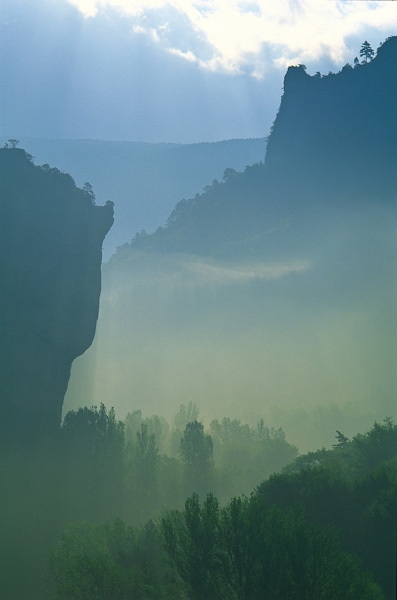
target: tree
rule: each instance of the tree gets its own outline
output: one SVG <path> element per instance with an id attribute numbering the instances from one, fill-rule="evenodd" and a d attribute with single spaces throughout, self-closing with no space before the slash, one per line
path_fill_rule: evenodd
<path id="1" fill-rule="evenodd" d="M 368 41 L 364 41 L 360 49 L 360 57 L 363 57 L 362 63 L 366 63 L 369 61 L 367 60 L 372 60 L 374 56 L 374 51 Z"/>
<path id="2" fill-rule="evenodd" d="M 180 442 L 181 436 L 188 422 L 192 422 L 197 420 L 199 415 L 199 409 L 196 404 L 191 401 L 186 405 L 181 403 L 178 411 L 175 415 L 172 422 L 172 428 L 169 448 L 172 455 L 176 457 L 180 454 Z"/>
<path id="3" fill-rule="evenodd" d="M 334 449 L 341 448 L 345 448 L 349 441 L 347 437 L 342 433 L 338 430 L 336 430 L 337 434 L 335 437 L 336 437 L 338 443 L 336 444 L 332 444 L 332 446 Z"/>
<path id="4" fill-rule="evenodd" d="M 370 575 L 362 570 L 358 558 L 342 550 L 336 528 L 331 525 L 324 526 L 306 521 L 303 506 L 296 505 L 287 510 L 283 510 L 276 506 L 265 508 L 259 495 L 252 495 L 250 499 L 235 498 L 221 510 L 216 499 L 210 493 L 202 505 L 195 494 L 185 502 L 185 512 L 173 511 L 164 517 L 161 523 L 163 546 L 171 561 L 185 585 L 188 598 L 194 600 L 258 600 L 265 598 L 289 599 L 296 598 L 331 600 L 342 598 L 350 600 L 382 600 L 382 592 Z"/>
<path id="5" fill-rule="evenodd" d="M 197 421 L 199 414 L 199 409 L 196 404 L 190 401 L 188 405 L 180 404 L 178 412 L 175 415 L 173 419 L 173 427 L 178 430 L 183 431 L 187 424 L 194 421 Z"/>
<path id="6" fill-rule="evenodd" d="M 194 494 L 186 500 L 184 512 L 172 511 L 164 516 L 161 523 L 163 546 L 185 586 L 189 599 L 196 600 L 211 600 L 216 599 L 223 600 L 228 597 L 222 590 L 220 563 L 222 563 L 219 522 L 219 508 L 218 501 L 212 494 L 208 494 L 205 501 L 200 505 L 198 494 Z"/>
<path id="7" fill-rule="evenodd" d="M 392 419 L 388 417 L 381 423 L 376 422 L 366 434 L 356 434 L 347 448 L 350 454 L 351 467 L 356 473 L 356 475 L 364 476 L 383 463 L 392 459 L 396 460 L 397 454 L 397 426 L 393 423 Z"/>
<path id="8" fill-rule="evenodd" d="M 142 523 L 153 517 L 153 513 L 158 507 L 157 478 L 157 468 L 159 460 L 159 453 L 154 433 L 149 433 L 147 423 L 141 423 L 140 427 L 135 435 L 135 442 L 128 442 L 126 449 L 127 476 L 126 485 L 126 490 L 128 497 L 126 509 L 133 519 L 135 523 Z"/>
<path id="9" fill-rule="evenodd" d="M 188 468 L 197 472 L 205 472 L 213 465 L 213 445 L 211 435 L 205 435 L 203 424 L 197 421 L 194 421 L 186 424 L 183 438 L 181 440 L 181 455 Z"/>
<path id="10" fill-rule="evenodd" d="M 87 195 L 89 197 L 93 204 L 95 204 L 95 196 L 94 192 L 93 187 L 89 182 L 85 182 L 83 186 L 83 190 Z"/>
<path id="11" fill-rule="evenodd" d="M 72 512 L 70 516 L 74 519 L 79 518 L 95 518 L 100 519 L 119 516 L 122 504 L 124 472 L 124 425 L 116 419 L 114 409 L 107 410 L 102 403 L 98 410 L 96 406 L 80 408 L 76 411 L 68 411 L 61 426 L 61 434 L 62 452 L 64 464 L 63 473 L 65 506 Z"/>
<path id="12" fill-rule="evenodd" d="M 222 178 L 224 182 L 226 182 L 233 179 L 237 176 L 237 172 L 235 169 L 231 168 L 226 168 L 223 172 L 223 174 Z"/>
<path id="13" fill-rule="evenodd" d="M 157 447 L 154 433 L 148 434 L 148 425 L 142 422 L 140 430 L 137 433 L 137 443 L 135 449 L 135 458 L 141 463 L 141 467 L 144 472 L 153 471 L 157 462 L 158 454 L 158 449 Z"/>
<path id="14" fill-rule="evenodd" d="M 180 453 L 185 465 L 186 481 L 190 492 L 194 491 L 202 494 L 208 491 L 209 479 L 213 464 L 213 444 L 211 436 L 204 434 L 204 425 L 196 420 L 187 424 L 182 438 L 180 444 Z"/>
<path id="15" fill-rule="evenodd" d="M 66 527 L 61 540 L 51 551 L 49 557 L 50 576 L 54 589 L 52 596 L 55 600 L 154 600 L 178 599 L 179 595 L 174 585 L 172 590 L 166 589 L 173 583 L 172 574 L 163 559 L 164 555 L 152 523 L 149 524 L 139 532 L 118 519 L 114 523 L 94 524 L 86 522 L 74 523 Z"/>
<path id="16" fill-rule="evenodd" d="M 4 148 L 11 148 L 15 149 L 19 142 L 19 140 L 12 138 L 11 139 L 10 138 L 6 144 L 5 142 Z"/>
<path id="17" fill-rule="evenodd" d="M 227 506 L 222 509 L 220 523 L 223 541 L 228 562 L 225 572 L 230 571 L 227 575 L 232 587 L 236 591 L 236 595 L 239 600 L 243 600 L 253 597 L 253 586 L 255 554 L 253 544 L 250 543 L 252 535 L 251 526 L 256 524 L 250 522 L 248 515 L 248 507 L 250 500 L 247 498 L 234 497 Z"/>
<path id="18" fill-rule="evenodd" d="M 284 432 L 281 428 L 277 429 L 266 426 L 262 418 L 255 427 L 251 427 L 247 424 L 243 424 L 237 419 L 224 418 L 221 422 L 217 420 L 212 421 L 210 427 L 211 433 L 214 443 L 214 453 L 216 457 L 217 478 L 222 477 L 222 482 L 219 487 L 222 491 L 221 501 L 227 500 L 234 495 L 244 493 L 250 493 L 257 484 L 274 471 L 278 471 L 293 460 L 297 454 L 297 448 L 286 441 Z"/>

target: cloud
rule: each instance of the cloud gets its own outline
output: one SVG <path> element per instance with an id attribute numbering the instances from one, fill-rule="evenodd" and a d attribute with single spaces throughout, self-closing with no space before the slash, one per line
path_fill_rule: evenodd
<path id="1" fill-rule="evenodd" d="M 172 294 L 174 289 L 179 288 L 188 289 L 211 288 L 220 288 L 230 285 L 243 285 L 248 283 L 279 279 L 292 274 L 303 273 L 312 267 L 311 262 L 305 259 L 297 259 L 286 262 L 272 263 L 259 262 L 243 263 L 224 263 L 213 260 L 207 260 L 193 256 L 176 254 L 166 265 L 149 262 L 145 269 L 134 272 L 134 282 L 140 288 L 144 285 L 151 287 L 161 285 Z M 150 272 L 149 282 L 147 279 Z"/>
<path id="2" fill-rule="evenodd" d="M 291 64 L 313 62 L 325 57 L 337 64 L 351 58 L 347 40 L 370 27 L 381 35 L 392 31 L 397 26 L 397 8 L 390 2 L 365 2 L 329 0 L 253 0 L 68 0 L 88 16 L 95 16 L 108 7 L 112 7 L 134 21 L 150 35 L 156 32 L 158 43 L 166 50 L 199 64 L 203 68 L 234 73 L 250 73 L 255 77 L 263 77 L 270 68 L 284 69 Z"/>
<path id="3" fill-rule="evenodd" d="M 301 0 L 168 0 L 0 0 L 0 78 L 2 82 L 2 99 L 0 129 L 3 139 L 27 137 L 127 139 L 138 141 L 193 142 L 267 136 L 279 105 L 285 68 L 291 64 L 305 63 L 309 73 L 336 71 L 358 54 L 361 43 L 367 38 L 374 48 L 396 30 L 397 5 L 390 2 L 348 2 Z"/>
<path id="4" fill-rule="evenodd" d="M 308 261 L 298 260 L 287 263 L 273 264 L 257 263 L 229 266 L 201 260 L 198 259 L 186 264 L 187 271 L 194 275 L 197 284 L 209 284 L 218 286 L 232 283 L 236 284 L 262 280 L 275 279 L 294 273 L 306 271 L 310 265 Z"/>

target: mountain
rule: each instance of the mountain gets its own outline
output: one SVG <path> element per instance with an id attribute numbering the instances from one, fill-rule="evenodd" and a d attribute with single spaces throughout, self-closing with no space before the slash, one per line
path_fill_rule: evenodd
<path id="1" fill-rule="evenodd" d="M 290 440 L 304 450 L 327 444 L 343 418 L 353 430 L 369 427 L 374 418 L 381 418 L 395 411 L 396 294 L 396 238 L 395 233 L 397 174 L 394 166 L 397 152 L 396 120 L 392 108 L 396 101 L 397 38 L 390 38 L 380 47 L 373 61 L 353 67 L 346 65 L 338 74 L 308 76 L 303 66 L 289 68 L 285 77 L 284 92 L 268 143 L 265 160 L 246 167 L 243 172 L 225 169 L 222 181 L 213 181 L 202 192 L 177 204 L 166 225 L 149 235 L 140 232 L 131 242 L 119 248 L 104 269 L 104 284 L 97 339 L 91 351 L 74 368 L 66 405 L 77 406 L 80 398 L 113 403 L 120 413 L 145 405 L 148 411 L 172 413 L 181 402 L 196 401 L 205 419 L 220 418 L 226 413 L 252 420 L 265 413 L 270 425 L 283 426 Z"/>
<path id="2" fill-rule="evenodd" d="M 104 242 L 104 260 L 108 259 L 117 247 L 131 240 L 136 231 L 153 231 L 167 219 L 177 200 L 188 198 L 216 178 L 221 178 L 223 171 L 229 167 L 240 170 L 251 163 L 265 158 L 266 139 L 229 140 L 213 143 L 181 144 L 149 143 L 124 141 L 116 142 L 97 140 L 52 140 L 28 138 L 20 140 L 20 144 L 34 157 L 37 164 L 49 163 L 72 175 L 79 186 L 88 181 L 93 187 L 98 204 L 102 204 L 109 200 L 115 201 L 115 223 Z"/>
<path id="3" fill-rule="evenodd" d="M 54 168 L 35 166 L 30 157 L 24 150 L 14 147 L 2 147 L 0 151 L 0 203 L 1 211 L 0 232 L 0 277 L 2 282 L 0 294 L 0 360 L 1 438 L 26 437 L 27 433 L 55 430 L 60 424 L 62 405 L 69 378 L 72 361 L 89 347 L 94 336 L 98 312 L 101 283 L 101 249 L 103 240 L 113 221 L 113 208 L 111 202 L 105 206 L 95 206 L 90 189 L 78 189 L 71 177 Z"/>

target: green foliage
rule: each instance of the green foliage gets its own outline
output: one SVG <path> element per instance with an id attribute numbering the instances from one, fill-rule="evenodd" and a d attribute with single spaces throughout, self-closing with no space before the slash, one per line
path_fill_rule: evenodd
<path id="1" fill-rule="evenodd" d="M 296 458 L 294 462 L 284 467 L 284 472 L 292 473 L 311 467 L 325 467 L 335 472 L 344 472 L 349 479 L 364 476 L 383 463 L 394 459 L 397 455 L 397 427 L 390 418 L 386 418 L 382 423 L 375 422 L 369 431 L 364 434 L 358 433 L 350 440 L 338 430 L 336 436 L 338 443 L 332 445 L 333 450 L 322 449 L 315 452 L 310 452 Z"/>
<path id="2" fill-rule="evenodd" d="M 163 517 L 161 524 L 163 545 L 186 588 L 188 598 L 196 600 L 204 598 L 220 600 L 274 598 L 287 600 L 294 597 L 310 600 L 344 598 L 352 600 L 371 599 L 375 600 L 383 598 L 381 592 L 368 573 L 362 572 L 358 558 L 342 551 L 336 530 L 331 526 L 324 527 L 305 521 L 303 508 L 295 506 L 285 512 L 276 506 L 265 509 L 260 496 L 253 496 L 249 499 L 234 498 L 225 508 L 220 509 L 215 498 L 209 494 L 201 506 L 196 494 L 186 501 L 184 513 L 174 511 Z"/>
<path id="3" fill-rule="evenodd" d="M 205 473 L 210 469 L 213 463 L 213 445 L 211 436 L 204 434 L 204 425 L 196 420 L 186 424 L 183 437 L 181 440 L 180 450 L 182 458 L 188 469 L 200 473 Z"/>
<path id="4" fill-rule="evenodd" d="M 181 404 L 178 411 L 175 415 L 173 419 L 172 424 L 173 428 L 180 431 L 184 431 L 187 424 L 197 420 L 199 415 L 199 409 L 196 404 L 190 401 L 187 405 Z"/>
<path id="5" fill-rule="evenodd" d="M 118 520 L 111 524 L 80 523 L 67 527 L 61 541 L 51 552 L 50 569 L 58 600 L 115 598 L 207 600 L 258 600 L 264 597 L 286 599 L 297 597 L 313 600 L 330 600 L 342 598 L 349 600 L 379 600 L 383 597 L 378 584 L 382 585 L 387 600 L 393 599 L 397 494 L 395 427 L 390 419 L 349 440 L 339 432 L 332 450 L 323 450 L 300 457 L 283 473 L 274 474 L 260 484 L 250 497 L 237 496 L 222 505 L 213 493 L 205 494 L 204 479 L 199 479 L 198 472 L 215 488 L 222 472 L 212 462 L 212 443 L 202 424 L 196 421 L 187 424 L 181 442 L 185 467 L 196 475 L 195 483 L 201 485 L 202 503 L 197 492 L 188 497 L 182 510 L 175 509 L 185 489 L 186 475 L 181 462 L 158 452 L 155 436 L 139 411 L 128 417 L 130 427 L 136 426 L 135 441 L 125 444 L 125 513 L 130 521 L 141 523 L 166 506 L 156 524 L 150 520 L 140 531 Z M 255 448 L 266 455 L 269 443 L 282 451 L 286 442 L 283 430 L 270 430 L 260 420 L 254 428 L 229 419 L 213 423 L 211 430 L 220 447 L 231 449 Z M 76 447 L 102 448 L 97 438 L 111 440 L 112 436 L 105 433 L 118 428 L 113 412 L 94 408 L 75 412 L 65 418 L 64 427 Z"/>
<path id="6" fill-rule="evenodd" d="M 49 560 L 50 572 L 55 592 L 56 600 L 138 600 L 159 600 L 168 598 L 167 570 L 154 528 L 149 524 L 140 532 L 118 520 L 111 524 L 107 523 L 103 524 L 76 523 L 67 527 L 58 545 L 52 549 Z"/>
<path id="7" fill-rule="evenodd" d="M 280 428 L 276 429 L 267 427 L 263 420 L 258 421 L 255 427 L 251 427 L 247 424 L 243 424 L 238 420 L 233 420 L 225 418 L 220 422 L 214 419 L 211 423 L 210 429 L 214 445 L 214 451 L 215 463 L 222 473 L 222 497 L 245 492 L 250 492 L 258 482 L 269 476 L 272 472 L 281 470 L 284 466 L 293 461 L 297 454 L 297 448 L 287 442 L 284 431 Z M 236 489 L 237 482 L 241 489 Z"/>
<path id="8" fill-rule="evenodd" d="M 202 495 L 213 489 L 213 443 L 210 435 L 204 433 L 204 425 L 196 420 L 186 424 L 184 433 L 180 443 L 180 453 L 185 466 L 185 474 L 186 488 L 188 493 L 194 491 Z"/>
<path id="9" fill-rule="evenodd" d="M 210 493 L 201 506 L 197 493 L 192 496 L 186 500 L 184 513 L 173 511 L 162 518 L 161 526 L 163 545 L 185 586 L 189 597 L 195 600 L 218 598 L 223 597 L 216 592 L 219 586 L 219 575 L 215 567 L 219 564 L 219 508 L 217 499 Z"/>
<path id="10" fill-rule="evenodd" d="M 368 433 L 362 434 L 358 434 L 353 437 L 351 445 L 346 448 L 349 452 L 350 462 L 354 463 L 355 469 L 360 475 L 364 475 L 383 462 L 393 459 L 397 456 L 397 425 L 394 425 L 391 418 L 386 418 L 382 424 L 376 421 Z"/>
<path id="11" fill-rule="evenodd" d="M 153 514 L 157 507 L 157 496 L 158 492 L 157 477 L 157 471 L 159 460 L 159 453 L 156 441 L 156 437 L 154 433 L 148 434 L 148 423 L 141 423 L 140 429 L 136 433 L 136 439 L 135 443 L 129 442 L 126 448 L 126 500 L 128 504 L 128 508 L 134 515 L 134 522 L 142 523 L 148 520 Z"/>
<path id="12" fill-rule="evenodd" d="M 62 424 L 60 433 L 61 437 L 63 467 L 64 495 L 69 501 L 65 503 L 70 513 L 71 518 L 83 517 L 88 518 L 100 519 L 119 515 L 122 507 L 124 471 L 124 425 L 116 419 L 115 412 L 113 408 L 108 411 L 102 403 L 98 410 L 97 406 L 81 408 L 67 413 Z"/>
<path id="13" fill-rule="evenodd" d="M 270 477 L 258 487 L 258 493 L 267 507 L 275 505 L 287 508 L 299 501 L 303 506 L 307 520 L 325 525 L 332 524 L 338 526 L 344 548 L 360 557 L 363 565 L 372 572 L 376 581 L 381 584 L 387 598 L 393 599 L 395 591 L 395 561 L 397 505 L 397 428 L 389 417 L 381 424 L 376 422 L 366 434 L 358 434 L 349 441 L 338 432 L 339 443 L 334 445 L 333 450 L 322 450 L 299 457 L 281 474 Z"/>

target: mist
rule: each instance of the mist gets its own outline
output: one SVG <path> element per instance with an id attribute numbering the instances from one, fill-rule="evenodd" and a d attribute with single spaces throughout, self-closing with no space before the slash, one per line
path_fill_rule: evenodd
<path id="1" fill-rule="evenodd" d="M 101 402 L 115 407 L 120 416 L 140 408 L 147 415 L 154 413 L 170 418 L 180 405 L 192 401 L 198 405 L 205 422 L 228 415 L 253 423 L 262 416 L 269 425 L 284 427 L 290 441 L 305 451 L 332 444 L 335 429 L 343 427 L 349 435 L 378 419 L 394 413 L 396 330 L 393 301 L 396 281 L 393 266 L 395 250 L 392 222 L 394 209 L 385 209 L 375 220 L 372 211 L 353 212 L 342 221 L 335 216 L 332 227 L 312 223 L 312 235 L 302 244 L 298 227 L 288 229 L 289 256 L 280 248 L 280 261 L 229 261 L 183 254 L 163 255 L 149 254 L 130 264 L 104 264 L 103 287 L 96 339 L 89 351 L 74 363 L 64 410 L 77 407 L 83 397 L 88 404 Z"/>

